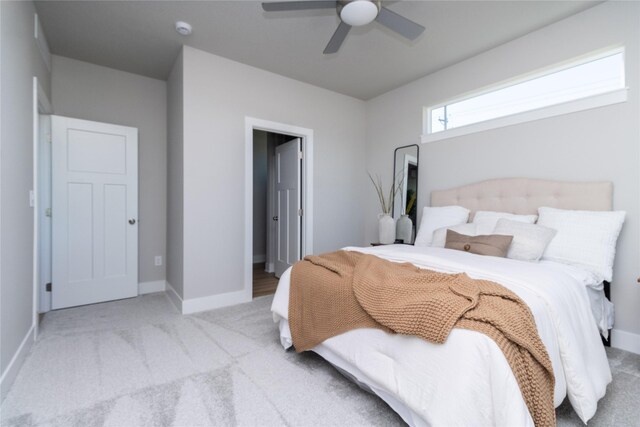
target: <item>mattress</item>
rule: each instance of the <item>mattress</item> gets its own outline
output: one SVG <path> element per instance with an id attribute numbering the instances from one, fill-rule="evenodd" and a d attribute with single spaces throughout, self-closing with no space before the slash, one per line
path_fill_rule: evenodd
<path id="1" fill-rule="evenodd" d="M 513 374 L 502 352 L 490 338 L 475 331 L 454 329 L 444 344 L 434 344 L 413 336 L 393 335 L 374 329 L 357 329 L 328 339 L 312 350 L 382 398 L 410 425 L 534 425 Z M 553 263 L 530 263 L 501 258 L 487 257 L 441 248 L 421 248 L 405 245 L 390 245 L 373 248 L 345 248 L 375 255 L 395 262 L 411 262 L 419 267 L 453 273 L 465 271 L 470 277 L 495 281 L 510 289 L 526 302 L 533 313 L 539 334 L 549 353 L 555 376 L 554 402 L 557 407 L 568 396 L 579 417 L 585 422 L 594 415 L 598 401 L 604 394 L 612 376 L 593 315 L 587 289 L 589 281 L 586 273 Z M 288 349 L 292 344 L 287 319 L 290 269 L 281 278 L 272 306 L 274 320 L 279 324 L 282 346 Z"/>

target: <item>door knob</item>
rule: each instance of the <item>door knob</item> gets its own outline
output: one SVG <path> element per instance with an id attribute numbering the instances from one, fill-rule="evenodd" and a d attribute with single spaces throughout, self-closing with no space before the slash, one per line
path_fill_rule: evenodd
<path id="1" fill-rule="evenodd" d="M 278 221 L 278 216 L 275 216 L 271 219 L 273 219 L 273 221 Z"/>
<path id="2" fill-rule="evenodd" d="M 136 222 L 137 221 L 133 218 L 132 218 L 128 220 L 129 224 L 134 225 Z"/>

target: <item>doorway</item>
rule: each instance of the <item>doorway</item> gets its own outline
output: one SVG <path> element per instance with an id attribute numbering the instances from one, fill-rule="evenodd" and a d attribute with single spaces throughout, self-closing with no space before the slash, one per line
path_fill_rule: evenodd
<path id="1" fill-rule="evenodd" d="M 300 138 L 294 136 L 254 129 L 253 134 L 253 297 L 274 294 L 280 275 L 294 262 L 300 259 L 301 247 L 300 231 L 301 219 L 301 187 L 300 183 L 301 167 L 301 149 Z"/>
<path id="2" fill-rule="evenodd" d="M 34 140 L 34 177 L 35 187 L 34 201 L 36 212 L 34 219 L 34 317 L 49 310 L 137 296 L 138 289 L 137 175 L 137 129 L 128 127 L 52 115 L 34 114 L 34 134 L 38 135 Z"/>
<path id="3" fill-rule="evenodd" d="M 279 276 L 291 265 L 312 251 L 312 154 L 313 130 L 251 118 L 246 118 L 245 125 L 246 134 L 245 229 L 245 285 L 246 299 L 275 292 Z"/>
<path id="4" fill-rule="evenodd" d="M 129 297 L 137 295 L 137 230 L 135 226 L 137 214 L 137 129 L 53 115 L 53 108 L 38 79 L 33 77 L 33 189 L 30 193 L 30 203 L 33 208 L 33 323 L 36 337 L 41 316 L 49 310 Z M 127 224 L 120 220 L 124 215 Z"/>

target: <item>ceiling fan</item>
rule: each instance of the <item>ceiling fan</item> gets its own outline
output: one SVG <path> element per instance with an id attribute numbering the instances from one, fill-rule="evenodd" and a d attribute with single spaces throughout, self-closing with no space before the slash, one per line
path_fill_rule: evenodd
<path id="1" fill-rule="evenodd" d="M 340 48 L 352 26 L 361 26 L 369 24 L 375 20 L 393 31 L 410 40 L 415 40 L 426 28 L 382 6 L 380 0 L 335 0 L 333 1 L 292 1 L 266 2 L 262 3 L 263 10 L 267 12 L 337 8 L 336 9 L 341 22 L 322 53 L 327 54 L 336 53 Z"/>

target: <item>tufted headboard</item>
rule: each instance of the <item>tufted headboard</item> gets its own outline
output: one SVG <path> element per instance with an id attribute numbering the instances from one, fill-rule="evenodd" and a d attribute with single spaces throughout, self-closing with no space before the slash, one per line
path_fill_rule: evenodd
<path id="1" fill-rule="evenodd" d="M 518 214 L 537 214 L 537 209 L 542 206 L 577 210 L 612 210 L 612 204 L 613 186 L 611 182 L 568 182 L 522 178 L 503 178 L 483 181 L 448 190 L 436 191 L 431 192 L 431 206 L 438 206 L 459 205 L 471 210 L 472 214 L 479 210 L 485 210 L 507 212 Z"/>

